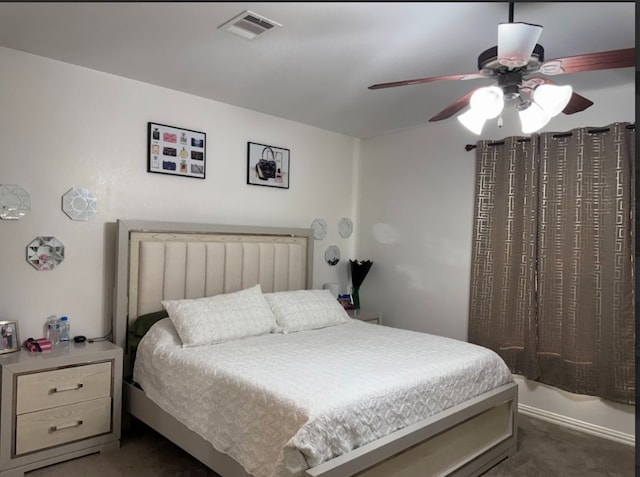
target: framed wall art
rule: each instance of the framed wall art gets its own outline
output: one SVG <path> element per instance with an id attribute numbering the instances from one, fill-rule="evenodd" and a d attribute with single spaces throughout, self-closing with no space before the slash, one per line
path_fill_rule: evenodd
<path id="1" fill-rule="evenodd" d="M 15 321 L 0 321 L 0 354 L 19 351 L 21 347 L 18 334 L 18 323 Z"/>
<path id="2" fill-rule="evenodd" d="M 290 151 L 288 149 L 256 143 L 248 142 L 247 169 L 247 184 L 273 187 L 289 189 L 290 165 Z"/>
<path id="3" fill-rule="evenodd" d="M 147 171 L 150 172 L 205 179 L 206 155 L 206 133 L 149 122 L 148 127 L 148 158 Z"/>

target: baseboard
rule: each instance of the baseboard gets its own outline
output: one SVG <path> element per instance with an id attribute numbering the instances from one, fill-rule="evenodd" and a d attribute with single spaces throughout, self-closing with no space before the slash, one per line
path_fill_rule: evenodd
<path id="1" fill-rule="evenodd" d="M 536 418 L 571 429 L 618 442 L 627 445 L 635 446 L 635 436 L 617 431 L 607 428 L 557 414 L 522 404 L 518 404 L 518 410 L 521 414 Z"/>

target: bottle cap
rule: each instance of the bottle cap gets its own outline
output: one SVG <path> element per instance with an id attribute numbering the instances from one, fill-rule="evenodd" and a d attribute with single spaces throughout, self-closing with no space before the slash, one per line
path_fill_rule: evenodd
<path id="1" fill-rule="evenodd" d="M 67 321 L 68 319 L 68 317 L 67 316 L 63 316 L 59 319 L 62 321 Z"/>

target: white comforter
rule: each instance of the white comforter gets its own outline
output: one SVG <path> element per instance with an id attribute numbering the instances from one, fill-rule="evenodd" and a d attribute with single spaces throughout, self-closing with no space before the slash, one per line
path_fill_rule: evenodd
<path id="1" fill-rule="evenodd" d="M 485 348 L 459 341 L 427 334 L 373 325 L 354 320 L 350 323 L 317 330 L 286 334 L 271 334 L 214 345 L 183 349 L 171 321 L 167 318 L 155 324 L 142 340 L 138 348 L 134 376 L 150 399 L 208 441 L 219 451 L 229 454 L 255 477 L 288 477 L 301 475 L 304 470 L 513 380 L 510 371 L 495 353 Z"/>

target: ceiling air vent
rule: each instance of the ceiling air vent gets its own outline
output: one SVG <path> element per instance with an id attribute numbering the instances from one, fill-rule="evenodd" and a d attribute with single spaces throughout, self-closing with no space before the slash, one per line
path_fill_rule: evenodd
<path id="1" fill-rule="evenodd" d="M 248 39 L 253 39 L 275 27 L 283 26 L 278 23 L 248 10 L 245 11 L 226 22 L 218 27 L 220 29 L 224 29 Z"/>

